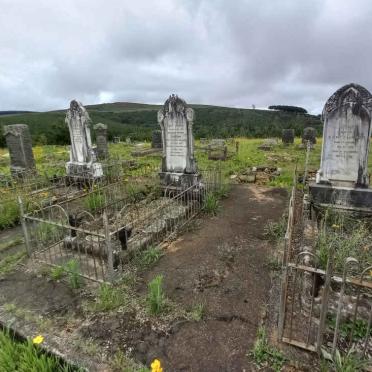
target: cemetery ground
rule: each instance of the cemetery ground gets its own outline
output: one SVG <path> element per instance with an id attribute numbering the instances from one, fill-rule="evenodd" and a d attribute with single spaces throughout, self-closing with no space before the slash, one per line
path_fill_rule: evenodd
<path id="1" fill-rule="evenodd" d="M 76 271 L 59 270 L 26 259 L 20 227 L 17 203 L 13 192 L 3 191 L 2 199 L 15 208 L 1 211 L 0 280 L 0 319 L 27 337 L 42 335 L 44 339 L 42 346 L 64 357 L 73 366 L 79 364 L 91 370 L 146 371 L 154 359 L 158 358 L 166 371 L 246 371 L 259 369 L 260 361 L 276 371 L 286 364 L 290 370 L 312 369 L 316 361 L 306 353 L 279 351 L 278 346 L 267 346 L 266 337 L 275 345 L 278 304 L 278 289 L 271 283 L 277 283 L 280 251 L 277 246 L 286 229 L 282 218 L 288 207 L 288 194 L 296 165 L 301 169 L 305 159 L 305 150 L 298 147 L 298 138 L 295 146 L 274 145 L 270 152 L 256 149 L 264 140 L 240 138 L 239 154 L 229 145 L 229 158 L 223 162 L 211 162 L 199 142 L 196 151 L 199 168 L 219 165 L 230 186 L 220 200 L 216 200 L 180 231 L 175 238 L 158 248 L 151 247 L 134 258 L 117 285 L 99 284 L 81 278 Z M 67 149 L 61 146 L 36 146 L 34 153 L 39 174 L 53 175 L 63 168 L 68 155 Z M 160 155 L 153 154 L 135 159 L 139 166 L 127 174 L 127 183 L 140 169 L 159 167 Z M 242 177 L 249 167 L 282 168 L 277 174 L 262 171 L 255 184 L 247 185 Z M 121 143 L 110 145 L 110 155 L 130 159 L 133 146 Z M 318 142 L 309 158 L 309 169 L 315 171 L 318 166 L 321 146 Z M 4 171 L 10 168 L 7 153 L 2 151 L 0 164 Z M 292 364 L 292 360 L 300 360 L 306 365 Z M 257 339 L 260 350 L 252 350 Z"/>

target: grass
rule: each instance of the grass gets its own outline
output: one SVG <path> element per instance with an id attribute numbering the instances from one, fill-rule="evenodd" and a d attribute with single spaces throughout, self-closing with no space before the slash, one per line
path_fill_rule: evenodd
<path id="1" fill-rule="evenodd" d="M 321 362 L 321 371 L 324 372 L 332 371 L 335 372 L 351 372 L 362 371 L 366 367 L 371 364 L 364 360 L 359 357 L 352 347 L 347 353 L 343 353 L 336 349 L 334 356 L 329 353 L 324 349 L 322 349 L 322 353 L 323 359 Z"/>
<path id="2" fill-rule="evenodd" d="M 79 263 L 76 260 L 72 259 L 65 264 L 64 269 L 67 275 L 68 280 L 69 284 L 72 289 L 76 289 L 81 288 L 83 284 L 83 280 L 81 276 L 79 275 L 81 274 L 80 267 Z"/>
<path id="3" fill-rule="evenodd" d="M 0 229 L 2 229 L 13 226 L 19 221 L 19 207 L 17 201 L 13 200 L 9 200 L 9 201 L 0 204 Z"/>
<path id="4" fill-rule="evenodd" d="M 163 254 L 163 253 L 160 247 L 157 247 L 151 246 L 144 251 L 143 251 L 138 254 L 135 259 L 135 264 L 140 268 L 146 268 L 151 266 L 157 262 Z"/>
<path id="5" fill-rule="evenodd" d="M 277 349 L 269 344 L 267 338 L 266 331 L 264 327 L 260 326 L 258 330 L 257 337 L 252 351 L 250 354 L 253 358 L 255 362 L 260 368 L 265 367 L 269 367 L 278 372 L 281 371 L 286 361 L 285 356 Z"/>
<path id="6" fill-rule="evenodd" d="M 110 311 L 116 309 L 125 304 L 127 300 L 126 295 L 123 290 L 118 287 L 117 288 L 105 283 L 100 285 L 96 301 L 94 308 L 95 311 Z"/>
<path id="7" fill-rule="evenodd" d="M 219 201 L 217 197 L 214 193 L 208 193 L 205 197 L 203 201 L 203 204 L 202 209 L 206 214 L 214 216 L 217 215 L 217 214 L 220 209 L 220 205 Z"/>
<path id="8" fill-rule="evenodd" d="M 0 242 L 0 252 L 4 252 L 15 246 L 19 245 L 24 243 L 24 239 L 21 237 L 19 236 L 4 242 Z"/>
<path id="9" fill-rule="evenodd" d="M 130 358 L 126 356 L 123 352 L 120 351 L 116 353 L 112 359 L 110 366 L 111 366 L 113 372 L 150 372 L 150 369 L 134 361 Z"/>
<path id="10" fill-rule="evenodd" d="M 66 372 L 79 371 L 80 369 L 67 365 L 63 365 L 60 360 L 53 356 L 43 353 L 41 349 L 33 344 L 31 340 L 24 342 L 15 341 L 14 339 L 8 331 L 0 331 L 0 371 L 5 372 L 12 372 L 16 371 L 25 372 Z"/>
<path id="11" fill-rule="evenodd" d="M 94 192 L 87 195 L 84 200 L 84 204 L 85 208 L 92 212 L 94 212 L 104 207 L 105 203 L 105 199 L 104 196 L 98 193 Z"/>
<path id="12" fill-rule="evenodd" d="M 8 255 L 0 261 L 0 275 L 3 275 L 8 273 L 13 270 L 16 265 L 26 256 L 26 252 L 22 251 L 12 255 Z"/>
<path id="13" fill-rule="evenodd" d="M 165 296 L 163 290 L 163 275 L 157 275 L 148 285 L 148 294 L 147 299 L 149 311 L 151 314 L 156 315 L 160 314 L 165 308 Z"/>
<path id="14" fill-rule="evenodd" d="M 205 314 L 205 305 L 201 303 L 194 305 L 189 314 L 190 319 L 194 321 L 200 321 L 204 318 Z"/>
<path id="15" fill-rule="evenodd" d="M 362 221 L 352 220 L 350 221 L 341 217 L 340 219 L 332 221 L 336 222 L 329 226 L 326 219 L 323 222 L 323 226 L 316 242 L 316 250 L 319 261 L 319 266 L 325 270 L 329 257 L 330 247 L 333 247 L 335 251 L 334 258 L 334 270 L 339 273 L 342 273 L 345 262 L 348 257 L 356 258 L 359 262 L 362 268 L 366 267 L 372 264 L 372 246 L 370 238 L 370 227 Z"/>
<path id="16" fill-rule="evenodd" d="M 274 222 L 270 221 L 264 226 L 264 234 L 265 238 L 271 241 L 276 242 L 283 238 L 285 234 L 287 226 L 287 222 L 286 218 L 282 217 L 278 222 Z"/>

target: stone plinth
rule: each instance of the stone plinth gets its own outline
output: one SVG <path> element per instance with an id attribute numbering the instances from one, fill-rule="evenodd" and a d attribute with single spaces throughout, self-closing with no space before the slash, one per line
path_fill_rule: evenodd
<path id="1" fill-rule="evenodd" d="M 162 144 L 162 134 L 161 130 L 157 130 L 152 132 L 152 148 L 159 149 L 161 149 L 163 147 Z"/>
<path id="2" fill-rule="evenodd" d="M 10 170 L 13 177 L 22 177 L 27 174 L 31 174 L 36 173 L 35 162 L 32 149 L 32 142 L 31 137 L 28 126 L 24 124 L 16 124 L 12 125 L 4 126 L 4 134 L 9 152 L 10 160 Z"/>
<path id="3" fill-rule="evenodd" d="M 330 205 L 337 206 L 343 209 L 357 209 L 363 211 L 370 211 L 372 214 L 372 189 L 366 188 L 368 189 L 345 187 L 340 187 L 313 183 L 309 185 L 309 191 L 312 203 L 324 206 Z"/>
<path id="4" fill-rule="evenodd" d="M 317 132 L 316 134 L 316 129 L 312 127 L 306 127 L 303 132 L 302 139 L 302 143 L 306 145 L 306 144 L 309 140 L 312 145 L 316 144 L 316 138 Z"/>
<path id="5" fill-rule="evenodd" d="M 108 152 L 107 129 L 107 125 L 101 123 L 97 123 L 94 127 L 96 134 L 97 153 L 97 157 L 99 160 L 103 160 L 108 158 L 109 153 Z"/>
<path id="6" fill-rule="evenodd" d="M 293 129 L 283 129 L 282 132 L 282 143 L 287 144 L 293 144 L 294 142 L 294 140 L 295 134 Z"/>
<path id="7" fill-rule="evenodd" d="M 171 185 L 180 186 L 190 186 L 198 182 L 199 177 L 194 156 L 194 140 L 192 130 L 194 115 L 194 111 L 187 106 L 186 102 L 177 96 L 171 95 L 165 103 L 162 109 L 158 111 L 158 121 L 162 131 L 163 154 L 162 161 L 162 169 L 160 176 L 163 185 L 167 186 Z"/>
<path id="8" fill-rule="evenodd" d="M 88 113 L 84 107 L 80 102 L 73 100 L 70 104 L 70 108 L 67 112 L 65 121 L 69 129 L 71 142 L 70 155 L 70 160 L 66 165 L 67 175 L 83 179 L 90 178 L 98 178 L 103 176 L 102 164 L 96 162 L 96 158 L 93 149 L 91 140 L 90 129 L 91 120 Z"/>

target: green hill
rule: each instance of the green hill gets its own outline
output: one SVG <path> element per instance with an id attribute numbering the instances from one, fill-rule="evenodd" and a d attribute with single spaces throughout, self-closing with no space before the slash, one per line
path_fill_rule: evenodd
<path id="1" fill-rule="evenodd" d="M 301 135 L 304 127 L 309 126 L 315 127 L 320 135 L 322 130 L 322 124 L 317 116 L 280 111 L 232 108 L 204 105 L 190 105 L 195 111 L 194 134 L 196 138 L 204 137 L 209 138 L 219 138 L 243 136 L 248 137 L 279 137 L 283 128 L 293 128 L 297 136 Z M 108 134 L 111 140 L 114 136 L 129 137 L 135 140 L 149 140 L 153 130 L 159 129 L 157 122 L 157 110 L 162 106 L 137 103 L 117 102 L 85 106 L 90 114 L 93 123 L 101 122 L 108 125 Z M 64 121 L 66 110 L 45 112 L 28 113 L 0 116 L 0 127 L 10 124 L 21 123 L 28 124 L 35 144 L 69 144 L 69 135 L 67 127 Z M 0 136 L 0 146 L 5 146 L 5 138 Z"/>

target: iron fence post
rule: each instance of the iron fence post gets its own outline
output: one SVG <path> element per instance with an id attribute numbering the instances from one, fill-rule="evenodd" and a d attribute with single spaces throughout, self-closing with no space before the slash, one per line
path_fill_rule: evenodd
<path id="1" fill-rule="evenodd" d="M 28 233 L 28 231 L 25 219 L 24 209 L 22 200 L 20 196 L 18 196 L 18 201 L 20 213 L 20 219 L 23 233 L 24 237 L 27 254 L 30 258 L 31 256 L 31 250 L 30 241 Z"/>
<path id="2" fill-rule="evenodd" d="M 104 229 L 105 237 L 105 241 L 107 253 L 107 257 L 108 275 L 108 280 L 113 283 L 114 277 L 113 258 L 113 254 L 111 241 L 111 237 L 109 229 L 108 218 L 106 212 L 107 211 L 104 211 L 103 216 Z"/>

